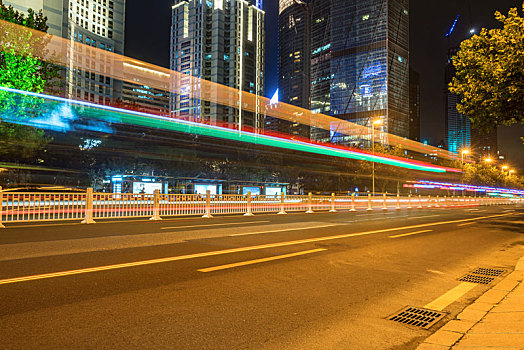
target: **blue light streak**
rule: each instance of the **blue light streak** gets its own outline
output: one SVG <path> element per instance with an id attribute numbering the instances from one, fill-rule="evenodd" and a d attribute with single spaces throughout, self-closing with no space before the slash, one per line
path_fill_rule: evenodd
<path id="1" fill-rule="evenodd" d="M 454 21 L 451 27 L 445 36 L 448 37 L 451 35 L 454 30 L 457 23 L 460 15 L 457 15 L 457 16 Z"/>

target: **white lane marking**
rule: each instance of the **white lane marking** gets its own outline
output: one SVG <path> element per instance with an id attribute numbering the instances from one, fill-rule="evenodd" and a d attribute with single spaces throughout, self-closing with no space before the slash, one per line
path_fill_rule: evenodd
<path id="1" fill-rule="evenodd" d="M 401 234 L 390 236 L 388 237 L 391 238 L 397 238 L 407 236 L 423 233 L 428 232 L 434 231 L 432 230 L 422 230 L 420 231 L 411 232 L 407 233 Z"/>
<path id="2" fill-rule="evenodd" d="M 210 267 L 197 270 L 197 271 L 202 272 L 210 272 L 232 268 L 242 266 L 277 260 L 282 259 L 314 253 L 327 250 L 328 249 L 322 248 L 318 248 L 316 249 L 310 250 L 293 253 L 276 256 L 271 257 L 252 260 L 229 264 Z"/>
<path id="3" fill-rule="evenodd" d="M 331 224 L 327 225 L 309 226 L 308 227 L 294 228 L 285 229 L 271 230 L 252 232 L 246 233 L 232 234 L 228 236 L 237 236 L 254 235 L 258 234 L 271 233 L 289 231 L 305 230 L 319 228 L 323 228 L 328 227 L 337 226 L 340 224 Z"/>
<path id="4" fill-rule="evenodd" d="M 423 218 L 434 217 L 438 217 L 442 215 L 439 214 L 435 214 L 437 215 L 431 215 L 417 216 L 413 216 L 406 218 L 409 219 L 416 219 Z"/>
<path id="5" fill-rule="evenodd" d="M 424 306 L 425 308 L 438 311 L 442 311 L 446 307 L 452 303 L 460 298 L 468 292 L 477 286 L 477 283 L 463 282 L 431 302 Z"/>
<path id="6" fill-rule="evenodd" d="M 469 225 L 476 224 L 476 222 L 468 222 L 470 223 L 465 223 L 459 224 L 456 226 L 464 226 Z"/>
<path id="7" fill-rule="evenodd" d="M 442 275 L 446 273 L 436 270 L 428 269 L 427 272 L 429 272 Z"/>
<path id="8" fill-rule="evenodd" d="M 165 227 L 160 228 L 162 229 L 181 229 L 185 228 L 206 227 L 217 226 L 236 225 L 240 225 L 258 223 L 266 223 L 271 222 L 268 220 L 265 220 L 261 221 L 253 221 L 234 223 L 220 223 L 214 224 L 194 225 L 181 226 Z"/>

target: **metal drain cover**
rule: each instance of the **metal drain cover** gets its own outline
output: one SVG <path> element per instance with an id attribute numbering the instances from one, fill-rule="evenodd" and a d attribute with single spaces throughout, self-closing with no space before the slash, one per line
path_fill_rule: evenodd
<path id="1" fill-rule="evenodd" d="M 473 271 L 470 273 L 480 275 L 492 276 L 497 277 L 501 275 L 506 271 L 501 269 L 485 268 L 480 267 L 478 268 L 477 268 Z"/>
<path id="2" fill-rule="evenodd" d="M 428 329 L 435 324 L 445 316 L 446 316 L 446 313 L 428 309 L 409 306 L 396 313 L 393 315 L 388 317 L 388 320 L 390 320 L 401 323 L 426 329 Z"/>
<path id="3" fill-rule="evenodd" d="M 460 281 L 464 282 L 468 282 L 482 284 L 488 284 L 492 282 L 495 278 L 493 277 L 484 276 L 472 274 L 471 273 L 465 275 L 458 279 Z"/>
<path id="4" fill-rule="evenodd" d="M 502 275 L 506 271 L 502 269 L 487 268 L 483 267 L 478 267 L 469 273 L 465 275 L 458 279 L 459 281 L 475 283 L 482 284 L 490 284 L 497 277 Z"/>

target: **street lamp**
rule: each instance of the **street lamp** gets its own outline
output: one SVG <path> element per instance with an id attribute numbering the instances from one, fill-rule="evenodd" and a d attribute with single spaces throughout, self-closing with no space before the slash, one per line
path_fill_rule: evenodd
<path id="1" fill-rule="evenodd" d="M 372 162 L 372 194 L 374 197 L 375 193 L 375 166 L 374 157 L 375 151 L 374 153 L 375 133 L 375 125 L 381 125 L 382 121 L 379 119 L 377 119 L 372 121 L 372 153 L 373 157 Z"/>
<path id="2" fill-rule="evenodd" d="M 463 164 L 464 160 L 464 155 L 467 155 L 471 152 L 467 149 L 463 149 L 461 152 L 461 161 Z"/>
<path id="3" fill-rule="evenodd" d="M 492 163 L 493 161 L 494 160 L 490 157 L 487 157 L 483 160 L 487 163 Z"/>
<path id="4" fill-rule="evenodd" d="M 510 167 L 507 165 L 505 165 L 501 167 L 502 171 L 504 171 Z"/>
<path id="5" fill-rule="evenodd" d="M 508 171 L 508 176 L 515 172 L 516 171 L 512 169 Z"/>

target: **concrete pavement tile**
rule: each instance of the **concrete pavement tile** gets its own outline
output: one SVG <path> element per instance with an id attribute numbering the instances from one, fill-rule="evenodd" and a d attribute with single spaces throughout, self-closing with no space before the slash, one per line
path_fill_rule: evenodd
<path id="1" fill-rule="evenodd" d="M 518 284 L 519 286 L 519 282 L 511 279 L 504 279 L 492 288 L 492 289 L 499 290 L 510 291 L 514 289 Z"/>
<path id="2" fill-rule="evenodd" d="M 422 343 L 415 349 L 418 350 L 447 350 L 451 348 L 449 346 L 437 345 L 439 344 Z"/>
<path id="3" fill-rule="evenodd" d="M 484 322 L 485 321 L 475 324 L 468 332 L 468 334 L 481 333 L 524 333 L 524 321 L 504 321 L 494 322 L 496 321 Z"/>
<path id="4" fill-rule="evenodd" d="M 494 313 L 505 312 L 524 312 L 524 300 L 520 299 L 522 300 L 514 300 L 508 301 L 504 300 L 499 304 L 494 307 L 490 312 L 496 312 Z"/>
<path id="5" fill-rule="evenodd" d="M 509 275 L 505 277 L 505 279 L 509 279 L 518 281 L 522 281 L 524 278 L 524 271 L 514 271 L 509 274 Z"/>
<path id="6" fill-rule="evenodd" d="M 440 330 L 444 330 L 456 332 L 461 333 L 466 333 L 476 322 L 477 321 L 461 320 L 452 320 L 447 323 L 447 324 L 440 328 Z"/>
<path id="7" fill-rule="evenodd" d="M 524 334 L 472 334 L 468 333 L 461 339 L 458 345 L 462 346 L 479 347 L 491 348 L 491 346 L 504 347 L 522 347 L 524 343 Z"/>
<path id="8" fill-rule="evenodd" d="M 457 342 L 463 335 L 462 333 L 455 332 L 443 330 L 439 330 L 425 340 L 426 343 L 442 345 L 447 346 L 451 346 Z"/>
<path id="9" fill-rule="evenodd" d="M 494 306 L 493 304 L 489 303 L 479 302 L 477 301 L 475 302 L 468 307 L 475 310 L 485 311 L 488 311 L 492 309 Z"/>
<path id="10" fill-rule="evenodd" d="M 496 304 L 502 300 L 507 294 L 509 292 L 505 291 L 497 290 L 492 289 L 490 290 L 489 290 L 476 300 L 478 301 L 476 302 L 480 302 Z"/>
<path id="11" fill-rule="evenodd" d="M 485 316 L 487 312 L 485 311 L 478 310 L 472 309 L 469 307 L 464 310 L 464 311 L 457 315 L 457 319 L 462 320 L 479 321 Z"/>
<path id="12" fill-rule="evenodd" d="M 482 321 L 487 323 L 490 322 L 517 322 L 524 321 L 524 312 L 515 312 L 497 313 L 491 312 L 486 315 Z"/>

